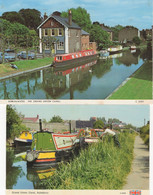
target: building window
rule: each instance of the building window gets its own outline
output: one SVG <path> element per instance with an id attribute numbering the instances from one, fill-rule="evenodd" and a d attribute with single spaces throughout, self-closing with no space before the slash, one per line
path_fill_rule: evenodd
<path id="1" fill-rule="evenodd" d="M 76 33 L 76 37 L 79 37 L 79 30 L 77 30 Z"/>
<path id="2" fill-rule="evenodd" d="M 51 26 L 55 25 L 54 24 L 53 20 L 52 22 L 51 20 Z"/>
<path id="3" fill-rule="evenodd" d="M 64 42 L 59 42 L 57 45 L 57 50 L 64 50 Z"/>
<path id="4" fill-rule="evenodd" d="M 50 50 L 50 48 L 49 44 L 46 44 L 45 46 L 45 50 Z"/>
<path id="5" fill-rule="evenodd" d="M 51 36 L 55 36 L 55 29 L 51 29 Z"/>
<path id="6" fill-rule="evenodd" d="M 44 32 L 44 36 L 48 36 L 48 29 L 45 29 Z"/>
<path id="7" fill-rule="evenodd" d="M 58 29 L 58 36 L 62 36 L 62 29 L 60 29 L 62 28 Z"/>

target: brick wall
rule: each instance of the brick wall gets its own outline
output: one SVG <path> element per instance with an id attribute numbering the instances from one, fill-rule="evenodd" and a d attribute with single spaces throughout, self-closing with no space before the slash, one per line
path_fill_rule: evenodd
<path id="1" fill-rule="evenodd" d="M 81 38 L 81 49 L 82 51 L 85 50 L 89 49 L 89 35 L 82 35 Z"/>

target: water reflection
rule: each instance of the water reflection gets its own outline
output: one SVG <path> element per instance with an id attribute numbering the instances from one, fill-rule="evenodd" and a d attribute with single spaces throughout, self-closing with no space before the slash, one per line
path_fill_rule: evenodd
<path id="1" fill-rule="evenodd" d="M 0 99 L 104 99 L 114 90 L 129 76 L 140 67 L 143 63 L 143 58 L 140 58 L 141 55 L 145 56 L 145 54 L 140 55 L 140 51 L 138 49 L 134 54 L 129 51 L 109 56 L 108 59 L 95 60 L 91 62 L 77 66 L 76 64 L 65 69 L 54 69 L 50 68 L 24 75 L 1 81 L 0 84 Z"/>

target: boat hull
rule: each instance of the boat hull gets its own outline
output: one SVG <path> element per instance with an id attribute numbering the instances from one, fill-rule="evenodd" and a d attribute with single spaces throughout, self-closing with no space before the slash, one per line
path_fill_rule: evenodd
<path id="1" fill-rule="evenodd" d="M 14 146 L 16 147 L 20 147 L 31 146 L 32 142 L 32 140 L 25 140 L 17 139 L 15 140 L 14 141 Z"/>
<path id="2" fill-rule="evenodd" d="M 31 162 L 27 161 L 27 166 L 29 167 L 33 166 L 31 167 L 53 167 L 55 166 L 62 161 L 68 161 L 71 157 L 72 159 L 73 154 L 77 151 L 75 150 L 79 150 L 79 147 L 78 147 L 74 149 L 65 150 L 57 151 L 58 150 L 54 151 L 36 151 L 38 156 L 35 160 Z M 27 154 L 28 156 L 28 153 Z"/>
<path id="3" fill-rule="evenodd" d="M 98 58 L 98 54 L 94 54 L 96 55 L 82 57 L 80 58 L 73 59 L 61 62 L 55 62 L 52 66 L 56 68 L 56 69 L 59 68 L 65 68 L 71 66 L 72 67 L 79 66 L 81 64 L 89 62 Z M 76 64 L 77 62 L 77 66 Z"/>

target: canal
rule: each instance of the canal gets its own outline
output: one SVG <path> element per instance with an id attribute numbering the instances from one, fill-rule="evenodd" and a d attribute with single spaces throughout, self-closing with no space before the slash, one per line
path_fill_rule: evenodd
<path id="1" fill-rule="evenodd" d="M 104 99 L 110 95 L 122 82 L 136 71 L 144 62 L 143 58 L 141 58 L 141 54 L 140 49 L 133 53 L 129 50 L 123 53 L 115 54 L 110 56 L 106 59 L 100 59 L 94 60 L 85 64 L 73 64 L 73 66 L 68 67 L 64 69 L 49 68 L 30 73 L 4 80 L 0 80 L 0 99 Z"/>
<path id="2" fill-rule="evenodd" d="M 7 148 L 6 155 L 6 189 L 43 189 L 43 184 L 42 186 L 41 181 L 46 178 L 54 174 L 55 168 L 40 169 L 28 168 L 25 160 L 23 160 L 24 158 L 25 152 L 30 148 L 24 148 L 26 149 L 20 148 Z"/>

